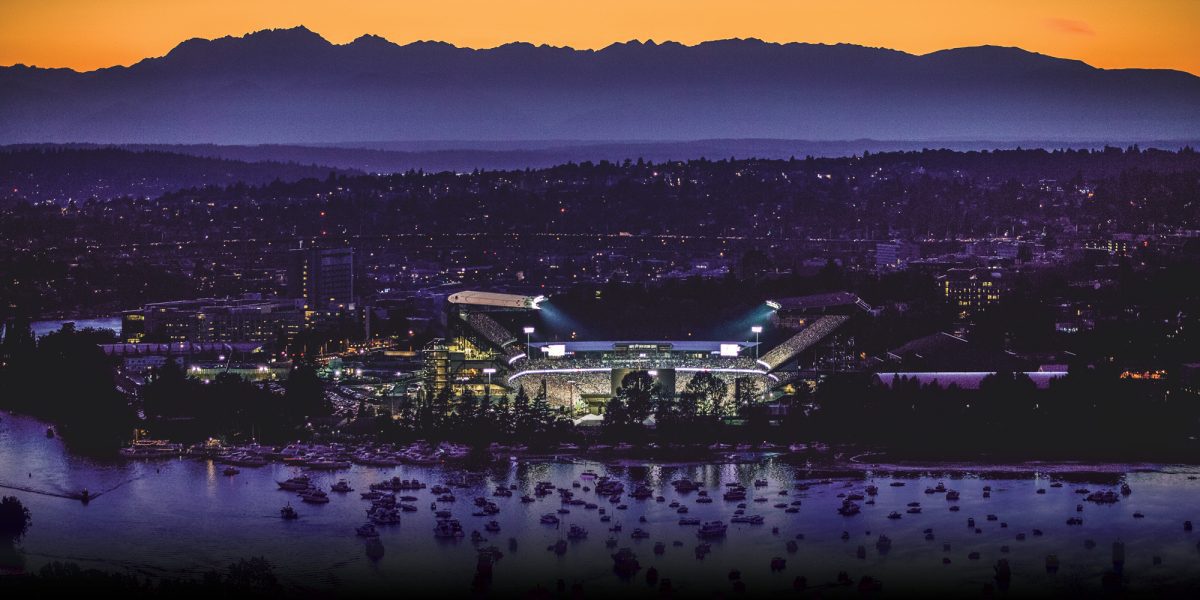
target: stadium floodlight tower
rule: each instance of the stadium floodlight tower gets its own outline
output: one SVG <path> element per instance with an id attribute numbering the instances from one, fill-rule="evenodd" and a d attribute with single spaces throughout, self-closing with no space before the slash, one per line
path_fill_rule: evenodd
<path id="1" fill-rule="evenodd" d="M 531 335 L 535 332 L 535 328 L 531 326 L 526 326 L 522 329 L 527 338 L 526 351 L 527 361 L 532 359 L 533 357 L 531 350 Z"/>
<path id="2" fill-rule="evenodd" d="M 755 352 L 755 359 L 758 360 L 759 358 L 759 349 L 760 335 L 764 327 L 756 325 L 751 328 L 756 337 Z"/>

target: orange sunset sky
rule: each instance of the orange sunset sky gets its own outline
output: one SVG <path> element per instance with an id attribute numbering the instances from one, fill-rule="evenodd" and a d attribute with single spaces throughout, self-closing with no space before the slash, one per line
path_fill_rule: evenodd
<path id="1" fill-rule="evenodd" d="M 183 39 L 243 34 L 260 29 L 304 25 L 333 42 L 342 44 L 368 32 L 402 44 L 417 40 L 440 40 L 474 48 L 493 47 L 513 40 L 590 49 L 633 39 L 672 40 L 690 44 L 713 39 L 750 36 L 776 42 L 851 43 L 892 48 L 919 54 L 941 49 L 986 44 L 1013 46 L 1109 68 L 1172 68 L 1200 74 L 1200 0 L 606 0 L 591 2 L 574 0 L 57 0 L 0 0 L 0 65 L 23 64 L 86 70 L 115 65 L 128 65 L 146 57 L 163 55 Z"/>

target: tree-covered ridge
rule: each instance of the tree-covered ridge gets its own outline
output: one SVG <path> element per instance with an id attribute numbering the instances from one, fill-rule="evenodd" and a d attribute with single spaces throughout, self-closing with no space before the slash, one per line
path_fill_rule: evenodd
<path id="1" fill-rule="evenodd" d="M 61 206 L 72 200 L 81 202 L 93 198 L 105 199 L 124 196 L 151 198 L 182 188 L 232 185 L 238 183 L 261 185 L 277 180 L 293 181 L 305 178 L 323 178 L 331 172 L 347 173 L 351 171 L 318 166 L 268 161 L 248 162 L 151 150 L 136 151 L 110 147 L 34 146 L 0 147 L 0 206 L 19 200 L 34 202 L 55 201 Z"/>

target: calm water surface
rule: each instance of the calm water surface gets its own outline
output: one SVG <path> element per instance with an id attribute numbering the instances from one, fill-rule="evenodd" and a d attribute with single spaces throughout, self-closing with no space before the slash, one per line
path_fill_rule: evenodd
<path id="1" fill-rule="evenodd" d="M 881 580 L 885 594 L 931 589 L 974 596 L 992 581 L 994 563 L 1007 557 L 1013 573 L 1010 595 L 1100 591 L 1101 575 L 1112 568 L 1112 542 L 1126 543 L 1125 585 L 1131 592 L 1180 594 L 1200 590 L 1200 534 L 1183 531 L 1184 519 L 1200 523 L 1200 467 L 1173 465 L 874 465 L 778 454 L 747 463 L 666 465 L 628 462 L 528 461 L 477 471 L 478 484 L 453 490 L 459 501 L 448 506 L 469 533 L 476 528 L 505 553 L 495 568 L 492 591 L 523 594 L 537 584 L 553 590 L 558 579 L 582 585 L 585 593 L 657 594 L 644 580 L 645 569 L 652 566 L 683 595 L 730 591 L 729 570 L 739 569 L 749 593 L 790 595 L 794 577 L 802 575 L 825 595 L 858 595 L 854 587 L 832 586 L 840 571 Z M 400 525 L 380 527 L 385 556 L 372 562 L 353 529 L 364 522 L 369 503 L 358 496 L 369 484 L 394 475 L 435 484 L 467 474 L 460 470 L 422 467 L 376 468 L 358 466 L 335 474 L 312 474 L 324 489 L 344 477 L 356 490 L 325 505 L 303 504 L 294 494 L 278 490 L 276 483 L 298 472 L 276 464 L 226 477 L 212 461 L 182 460 L 101 462 L 68 454 L 58 439 L 46 439 L 44 423 L 4 413 L 0 422 L 0 484 L 51 493 L 71 493 L 83 488 L 102 494 L 89 504 L 24 490 L 0 489 L 0 493 L 18 496 L 33 512 L 33 526 L 22 544 L 28 570 L 57 559 L 154 576 L 217 570 L 242 557 L 265 556 L 293 591 L 432 590 L 460 594 L 469 591 L 477 554 L 471 540 L 446 541 L 433 538 L 432 493 L 417 491 L 419 512 L 403 513 Z M 556 494 L 525 505 L 518 498 L 543 479 L 568 488 L 588 468 L 623 480 L 627 491 L 644 482 L 668 501 L 625 499 L 629 510 L 617 510 L 606 499 L 596 502 L 614 516 L 612 524 L 601 523 L 599 512 L 572 506 L 560 529 L 538 523 L 538 518 L 561 507 Z M 695 559 L 696 528 L 678 526 L 679 515 L 666 504 L 675 499 L 690 507 L 689 517 L 729 520 L 736 503 L 721 501 L 719 487 L 737 481 L 748 487 L 747 513 L 764 515 L 764 525 L 733 525 L 703 561 Z M 881 488 L 874 504 L 855 517 L 837 516 L 838 494 L 861 490 L 871 482 Z M 613 575 L 607 537 L 634 551 L 644 569 L 628 581 Z M 1113 489 L 1127 481 L 1134 493 L 1112 506 L 1084 503 L 1076 488 Z M 668 482 L 685 477 L 702 482 L 717 499 L 711 504 L 695 504 L 695 494 L 677 495 Z M 590 530 L 587 540 L 572 541 L 563 557 L 547 550 L 573 522 Z M 486 496 L 502 508 L 496 517 L 471 517 L 473 497 Z M 962 493 L 957 503 L 923 492 L 939 482 Z M 890 521 L 886 514 L 920 501 L 924 512 Z M 289 501 L 301 512 L 299 521 L 280 520 L 278 509 Z M 491 498 L 498 484 L 519 486 L 512 498 Z M 1062 562 L 1057 574 L 1046 573 L 1045 557 L 1053 552 Z M 799 514 L 787 514 L 773 504 L 802 500 Z M 892 539 L 891 551 L 881 554 L 874 545 L 881 532 Z M 783 572 L 771 572 L 769 560 L 777 555 L 788 561 Z M 503 531 L 490 535 L 482 529 L 488 519 L 498 519 Z M 629 537 L 635 526 L 650 531 L 651 538 L 638 540 Z M 803 492 L 793 488 L 798 481 L 822 482 Z M 1068 526 L 1067 518 L 1081 515 L 1084 525 Z M 794 554 L 785 545 L 803 533 Z M 653 546 L 664 541 L 666 554 L 655 556 Z M 974 517 L 981 533 L 967 527 L 967 517 Z M 754 488 L 754 479 L 768 479 L 768 487 Z M 984 485 L 993 487 L 991 498 L 982 498 Z M 933 529 L 935 540 L 925 541 L 924 529 Z M 859 545 L 866 546 L 866 558 L 855 556 Z M 624 531 L 610 534 L 608 527 L 619 523 Z M 595 493 L 576 493 L 591 502 Z"/>

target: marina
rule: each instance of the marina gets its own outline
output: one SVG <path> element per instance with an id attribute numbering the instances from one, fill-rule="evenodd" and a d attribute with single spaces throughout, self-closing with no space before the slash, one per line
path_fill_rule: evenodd
<path id="1" fill-rule="evenodd" d="M 281 458 L 225 476 L 221 460 L 205 457 L 98 461 L 69 454 L 58 440 L 43 437 L 44 423 L 7 414 L 0 424 L 0 453 L 13 458 L 0 465 L 0 483 L 47 491 L 110 490 L 86 504 L 61 497 L 17 492 L 31 509 L 34 524 L 21 546 L 27 570 L 58 561 L 165 577 L 219 568 L 242 557 L 265 556 L 287 588 L 297 591 L 373 591 L 412 589 L 414 578 L 433 570 L 455 576 L 420 580 L 432 591 L 463 594 L 473 585 L 500 593 L 525 593 L 537 586 L 553 591 L 557 585 L 653 596 L 667 580 L 678 594 L 740 589 L 769 593 L 802 587 L 828 594 L 856 594 L 863 585 L 896 592 L 927 585 L 948 593 L 971 594 L 990 588 L 1102 590 L 1118 572 L 1123 589 L 1147 593 L 1161 586 L 1187 586 L 1200 579 L 1200 542 L 1186 525 L 1200 516 L 1193 502 L 1200 468 L 1180 465 L 1047 464 L 995 465 L 891 465 L 848 462 L 824 453 L 748 453 L 736 462 L 658 464 L 646 461 L 535 457 L 489 462 L 475 469 L 456 462 L 314 469 Z M 336 494 L 334 486 L 370 491 Z M 858 511 L 843 516 L 841 509 L 852 504 Z M 701 500 L 732 493 L 734 499 Z"/>

